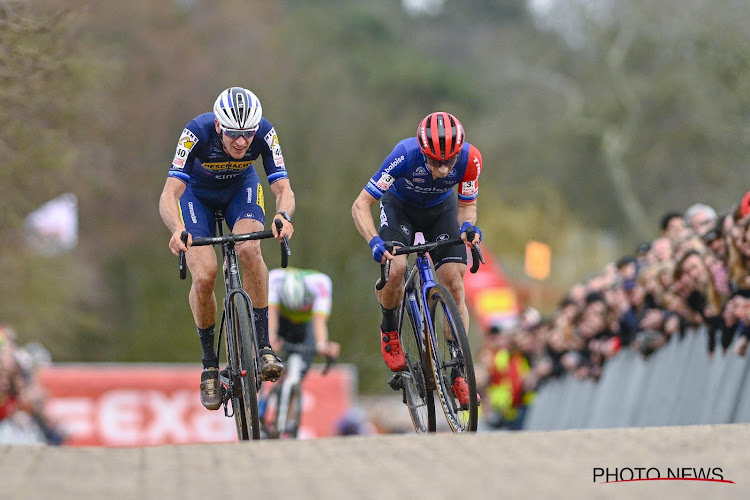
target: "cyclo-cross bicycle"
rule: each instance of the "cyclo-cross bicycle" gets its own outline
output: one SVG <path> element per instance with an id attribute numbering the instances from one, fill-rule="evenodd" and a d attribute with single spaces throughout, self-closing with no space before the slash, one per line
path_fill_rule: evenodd
<path id="1" fill-rule="evenodd" d="M 235 247 L 236 242 L 272 238 L 274 233 L 270 230 L 239 234 L 229 233 L 225 235 L 223 229 L 224 215 L 222 210 L 216 210 L 215 215 L 218 236 L 193 238 L 192 246 L 220 245 L 222 250 L 225 293 L 221 315 L 219 339 L 217 345 L 217 357 L 221 351 L 222 336 L 225 338 L 226 368 L 220 372 L 220 384 L 222 388 L 222 401 L 225 417 L 234 416 L 239 440 L 261 439 L 257 394 L 261 386 L 259 349 L 254 325 L 251 299 L 242 287 L 239 265 Z M 288 241 L 285 236 L 281 242 L 281 267 L 287 267 L 290 251 Z M 185 256 L 182 250 L 179 254 L 179 264 L 180 278 L 185 280 L 186 274 Z M 283 224 L 277 218 L 274 222 L 279 232 Z M 181 234 L 183 243 L 187 242 L 188 234 L 186 230 Z M 226 403 L 231 399 L 231 413 Z"/>
<path id="2" fill-rule="evenodd" d="M 286 355 L 284 372 L 280 380 L 274 383 L 270 392 L 260 405 L 264 408 L 261 416 L 261 425 L 267 437 L 271 439 L 296 439 L 298 435 L 303 407 L 302 376 L 305 355 L 316 352 L 314 346 L 301 343 L 284 342 L 282 353 Z M 322 371 L 323 375 L 327 374 L 336 359 L 328 355 L 326 364 Z"/>
<path id="3" fill-rule="evenodd" d="M 476 388 L 476 382 L 469 341 L 457 306 L 449 291 L 435 281 L 432 265 L 427 254 L 434 249 L 454 245 L 465 244 L 463 240 L 455 238 L 393 249 L 393 242 L 387 242 L 387 249 L 393 256 L 417 253 L 413 266 L 407 268 L 398 326 L 406 360 L 406 368 L 394 374 L 388 384 L 395 390 L 402 390 L 404 403 L 408 408 L 415 430 L 420 434 L 436 431 L 436 423 L 433 391 L 437 390 L 444 413 L 453 433 L 473 432 L 477 429 L 479 403 Z M 460 376 L 464 376 L 468 386 L 469 398 L 468 404 L 461 405 L 452 388 L 453 381 Z M 473 245 L 471 249 L 472 259 L 471 273 L 475 273 L 484 261 L 478 245 Z M 390 268 L 390 260 L 381 266 L 381 276 L 376 286 L 379 291 L 386 285 Z M 465 232 L 470 242 L 474 237 L 472 229 Z"/>

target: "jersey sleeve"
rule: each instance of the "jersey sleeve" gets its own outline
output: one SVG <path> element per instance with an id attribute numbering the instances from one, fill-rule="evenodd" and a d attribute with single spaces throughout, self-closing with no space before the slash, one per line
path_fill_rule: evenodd
<path id="1" fill-rule="evenodd" d="M 316 273 L 306 276 L 306 285 L 315 293 L 315 297 L 312 308 L 312 314 L 324 314 L 325 316 L 329 316 L 331 312 L 332 302 L 332 280 L 328 275 L 321 273 Z"/>
<path id="2" fill-rule="evenodd" d="M 279 291 L 282 280 L 283 280 L 284 270 L 276 268 L 269 271 L 269 283 L 268 302 L 269 304 L 278 305 L 279 303 Z"/>
<path id="3" fill-rule="evenodd" d="M 282 179 L 288 179 L 287 172 L 281 146 L 275 128 L 266 120 L 262 119 L 263 123 L 258 133 L 263 133 L 263 147 L 261 153 L 263 164 L 269 184 L 272 184 Z"/>
<path id="4" fill-rule="evenodd" d="M 168 177 L 175 177 L 187 183 L 190 178 L 192 168 L 199 141 L 197 134 L 193 129 L 195 126 L 194 121 L 191 121 L 180 136 L 172 163 L 168 173 Z"/>
<path id="5" fill-rule="evenodd" d="M 478 178 L 480 174 L 482 166 L 482 157 L 479 151 L 472 145 L 470 145 L 466 169 L 463 177 L 460 183 L 458 191 L 458 200 L 462 202 L 471 202 L 477 199 L 478 195 Z"/>
<path id="6" fill-rule="evenodd" d="M 405 166 L 407 152 L 405 147 L 400 143 L 385 159 L 379 169 L 370 179 L 364 189 L 376 199 L 380 199 L 388 190 L 400 175 L 401 171 L 400 166 Z"/>

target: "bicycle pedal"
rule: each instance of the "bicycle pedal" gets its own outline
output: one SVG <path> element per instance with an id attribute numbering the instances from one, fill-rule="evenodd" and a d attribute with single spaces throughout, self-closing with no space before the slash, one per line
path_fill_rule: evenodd
<path id="1" fill-rule="evenodd" d="M 391 377 L 388 382 L 388 384 L 393 390 L 397 391 L 402 390 L 404 386 L 403 381 L 403 380 L 400 373 L 394 373 Z"/>

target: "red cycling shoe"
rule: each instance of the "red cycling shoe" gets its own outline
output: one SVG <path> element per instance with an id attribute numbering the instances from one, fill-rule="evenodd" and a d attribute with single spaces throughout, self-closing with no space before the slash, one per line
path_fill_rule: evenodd
<path id="1" fill-rule="evenodd" d="M 381 329 L 381 352 L 386 365 L 393 371 L 400 371 L 404 369 L 406 365 L 405 358 L 398 331 L 384 332 Z"/>

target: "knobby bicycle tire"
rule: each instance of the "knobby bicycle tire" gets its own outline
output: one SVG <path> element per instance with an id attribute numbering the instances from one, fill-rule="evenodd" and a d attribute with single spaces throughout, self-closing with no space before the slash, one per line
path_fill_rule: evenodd
<path id="1" fill-rule="evenodd" d="M 434 335 L 430 337 L 433 371 L 441 404 L 450 428 L 454 433 L 475 432 L 478 424 L 478 403 L 475 376 L 470 347 L 464 325 L 453 297 L 443 285 L 436 285 L 428 291 L 427 297 Z M 453 390 L 453 381 L 457 375 L 466 378 L 469 393 L 468 404 L 461 407 L 457 397 Z"/>
<path id="2" fill-rule="evenodd" d="M 231 315 L 234 338 L 233 346 L 236 363 L 233 368 L 239 371 L 238 379 L 240 392 L 232 395 L 232 402 L 239 440 L 247 440 L 251 437 L 255 440 L 260 439 L 260 425 L 257 396 L 256 348 L 251 331 L 252 326 L 250 322 L 252 317 L 250 313 L 248 303 L 241 294 L 233 294 L 231 303 L 232 311 Z M 229 348 L 230 341 L 226 341 Z"/>
<path id="3" fill-rule="evenodd" d="M 426 379 L 431 376 L 430 367 L 425 365 L 425 361 L 429 364 L 428 360 L 423 360 L 419 337 L 422 321 L 417 322 L 412 307 L 418 310 L 416 300 L 410 293 L 406 293 L 402 303 L 400 323 L 401 340 L 407 362 L 407 368 L 400 373 L 403 385 L 403 401 L 408 408 L 411 419 L 416 432 L 420 434 L 436 431 L 435 409 L 433 391 L 428 389 Z"/>

